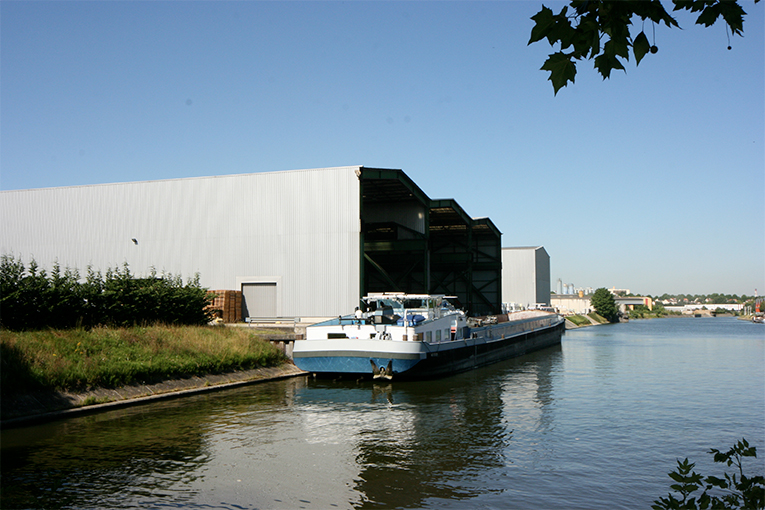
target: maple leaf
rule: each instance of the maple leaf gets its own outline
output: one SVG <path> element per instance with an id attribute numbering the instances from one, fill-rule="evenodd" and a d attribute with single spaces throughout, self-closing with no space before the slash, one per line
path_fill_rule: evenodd
<path id="1" fill-rule="evenodd" d="M 544 6 L 543 6 L 541 11 L 530 18 L 536 22 L 536 23 L 531 32 L 530 39 L 528 43 L 529 44 L 536 42 L 546 37 L 555 24 L 555 21 L 552 10 Z M 552 41 L 550 41 L 551 45 Z"/>
<path id="2" fill-rule="evenodd" d="M 594 59 L 594 66 L 600 73 L 604 79 L 610 78 L 611 69 L 619 69 L 624 70 L 623 66 L 616 56 L 604 52 Z"/>
<path id="3" fill-rule="evenodd" d="M 663 3 L 670 0 L 633 1 L 579 0 L 569 0 L 573 13 L 568 15 L 568 6 L 564 6 L 558 14 L 543 5 L 541 11 L 530 18 L 535 22 L 528 45 L 546 38 L 551 46 L 560 44 L 560 51 L 550 55 L 541 69 L 550 71 L 549 79 L 552 83 L 556 96 L 559 89 L 574 81 L 577 60 L 594 58 L 594 66 L 604 78 L 609 78 L 613 69 L 625 69 L 622 60 L 629 61 L 630 45 L 637 64 L 650 52 L 655 54 L 657 47 L 650 44 L 643 30 L 633 40 L 630 33 L 633 17 L 658 23 L 663 23 L 668 27 L 679 27 L 678 23 L 666 10 Z M 699 14 L 696 21 L 698 25 L 711 26 L 721 18 L 733 35 L 743 35 L 743 24 L 746 13 L 737 0 L 671 0 L 674 5 L 674 11 L 684 10 Z M 573 51 L 566 53 L 562 52 L 573 45 Z M 601 40 L 607 37 L 607 41 L 601 45 Z M 762 0 L 754 0 L 755 5 Z"/>
<path id="4" fill-rule="evenodd" d="M 550 55 L 540 70 L 545 70 L 550 71 L 550 75 L 548 79 L 551 81 L 554 88 L 555 95 L 559 89 L 567 85 L 568 82 L 574 83 L 576 72 L 576 65 L 572 60 L 572 55 L 561 52 L 557 52 Z"/>

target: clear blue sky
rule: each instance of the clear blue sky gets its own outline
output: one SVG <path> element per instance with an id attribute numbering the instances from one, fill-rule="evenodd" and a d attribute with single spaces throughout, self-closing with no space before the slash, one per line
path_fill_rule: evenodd
<path id="1" fill-rule="evenodd" d="M 580 286 L 628 288 L 637 293 L 765 293 L 765 46 L 763 5 L 746 1 L 745 38 L 733 37 L 730 52 L 724 24 L 704 29 L 687 13 L 677 14 L 683 30 L 655 26 L 656 53 L 603 81 L 588 62 L 580 63 L 576 83 L 554 95 L 546 73 L 539 70 L 551 48 L 546 41 L 527 46 L 534 15 L 542 7 L 542 0 L 497 2 L 0 2 L 0 189 L 6 190 L 354 165 L 403 169 L 432 198 L 455 198 L 472 217 L 489 216 L 503 233 L 503 246 L 544 246 L 551 257 L 551 278 Z M 564 3 L 545 2 L 557 12 Z"/>

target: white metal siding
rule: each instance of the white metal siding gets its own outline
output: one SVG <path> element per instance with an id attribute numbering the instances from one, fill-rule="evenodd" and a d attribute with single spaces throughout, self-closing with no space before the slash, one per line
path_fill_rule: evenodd
<path id="1" fill-rule="evenodd" d="M 502 248 L 502 303 L 516 303 L 526 306 L 540 302 L 549 303 L 549 296 L 544 301 L 538 301 L 539 297 L 537 290 L 538 273 L 540 269 L 537 265 L 537 252 L 544 248 Z M 549 281 L 549 262 L 547 280 Z M 549 293 L 549 282 L 547 292 Z"/>
<path id="2" fill-rule="evenodd" d="M 26 264 L 33 257 L 41 267 L 50 268 L 55 260 L 63 267 L 77 268 L 83 276 L 88 265 L 101 271 L 127 263 L 134 274 L 147 274 L 151 268 L 189 278 L 198 272 L 203 286 L 213 289 L 234 289 L 248 277 L 279 276 L 280 310 L 284 316 L 329 316 L 352 311 L 359 298 L 360 223 L 358 166 L 336 168 L 88 186 L 0 192 L 0 252 L 22 258 Z"/>

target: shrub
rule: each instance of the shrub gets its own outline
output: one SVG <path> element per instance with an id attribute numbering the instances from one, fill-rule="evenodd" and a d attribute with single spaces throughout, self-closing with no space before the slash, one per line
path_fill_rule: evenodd
<path id="1" fill-rule="evenodd" d="M 125 263 L 121 269 L 109 269 L 104 276 L 88 267 L 86 279 L 82 282 L 77 270 L 63 270 L 55 263 L 50 276 L 32 260 L 28 270 L 21 261 L 4 254 L 0 259 L 0 326 L 12 330 L 29 330 L 49 328 L 64 329 L 79 327 L 91 328 L 101 325 L 124 327 L 140 324 L 203 325 L 211 320 L 208 291 L 200 286 L 198 274 L 185 284 L 179 276 L 167 275 L 159 277 L 154 272 L 145 278 L 135 278 Z"/>
<path id="2" fill-rule="evenodd" d="M 674 482 L 670 487 L 683 498 L 678 500 L 671 492 L 667 498 L 661 498 L 652 505 L 653 510 L 740 509 L 765 509 L 765 480 L 762 475 L 748 477 L 744 474 L 743 457 L 756 457 L 756 447 L 750 447 L 746 439 L 742 439 L 727 452 L 711 449 L 709 453 L 713 454 L 715 462 L 724 463 L 729 467 L 735 465 L 738 472 L 731 475 L 724 472 L 724 479 L 709 475 L 705 478 L 693 471 L 696 463 L 689 463 L 687 458 L 683 461 L 677 460 L 677 469 L 669 474 Z M 697 498 L 690 495 L 705 486 L 703 493 Z"/>

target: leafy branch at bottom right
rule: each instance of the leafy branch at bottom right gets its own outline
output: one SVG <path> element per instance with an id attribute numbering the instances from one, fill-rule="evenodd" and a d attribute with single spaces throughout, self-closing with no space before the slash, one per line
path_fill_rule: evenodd
<path id="1" fill-rule="evenodd" d="M 676 470 L 668 474 L 674 483 L 669 487 L 679 495 L 680 500 L 671 493 L 665 498 L 661 498 L 652 505 L 653 510 L 758 509 L 765 509 L 765 480 L 762 475 L 748 476 L 744 474 L 743 461 L 744 457 L 756 457 L 756 448 L 748 444 L 747 439 L 743 439 L 726 452 L 711 448 L 710 453 L 714 455 L 714 462 L 725 463 L 728 467 L 735 466 L 736 470 L 732 475 L 726 472 L 723 478 L 712 476 L 705 477 L 693 471 L 696 463 L 690 463 L 687 458 L 683 461 L 678 460 Z M 704 486 L 702 494 L 697 497 L 692 495 Z"/>

